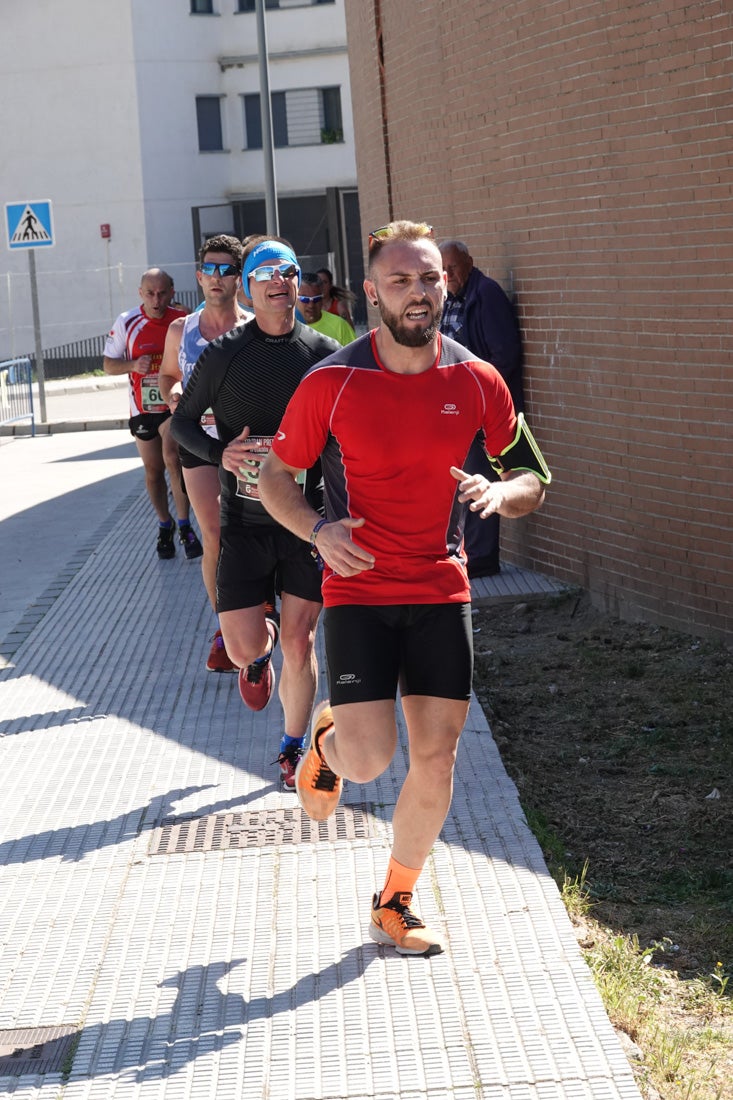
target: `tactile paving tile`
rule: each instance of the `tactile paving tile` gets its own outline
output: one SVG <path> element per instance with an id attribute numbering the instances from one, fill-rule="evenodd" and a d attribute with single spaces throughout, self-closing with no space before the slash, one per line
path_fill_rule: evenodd
<path id="1" fill-rule="evenodd" d="M 402 958 L 368 939 L 371 893 L 382 881 L 389 853 L 391 817 L 407 765 L 404 731 L 391 768 L 371 785 L 347 784 L 344 804 L 368 808 L 368 827 L 353 835 L 186 852 L 151 856 L 151 840 L 164 822 L 223 818 L 234 821 L 285 820 L 298 803 L 280 788 L 273 764 L 281 731 L 278 703 L 256 716 L 242 708 L 235 678 L 203 671 L 212 624 L 197 566 L 182 559 L 163 563 L 121 555 L 114 530 L 74 576 L 15 654 L 15 668 L 0 679 L 2 815 L 0 825 L 0 1027 L 74 1026 L 80 1035 L 63 1100 L 120 1100 L 127 1097 L 314 1100 L 639 1100 L 633 1078 L 576 944 L 572 928 L 475 699 L 459 753 L 454 802 L 418 885 L 415 901 L 425 920 L 445 934 L 450 950 L 429 960 Z M 59 1074 L 0 1078 L 0 1090 L 30 1100 L 59 1100 Z M 142 497 L 120 518 L 130 538 L 150 528 L 150 510 Z"/>
<path id="2" fill-rule="evenodd" d="M 27 608 L 19 620 L 0 642 L 0 671 L 12 665 L 12 657 L 36 626 L 44 619 L 52 605 L 68 586 L 70 582 L 95 551 L 109 529 L 109 523 L 105 521 L 103 525 L 88 531 L 83 541 L 45 589 Z M 123 512 L 132 507 L 139 507 L 139 489 L 129 493 L 118 505 L 118 511 Z"/>

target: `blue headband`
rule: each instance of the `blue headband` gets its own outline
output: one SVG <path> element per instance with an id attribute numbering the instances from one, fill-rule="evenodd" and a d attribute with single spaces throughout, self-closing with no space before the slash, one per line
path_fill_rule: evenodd
<path id="1" fill-rule="evenodd" d="M 291 263 L 296 267 L 298 274 L 298 284 L 300 284 L 301 270 L 294 252 L 285 244 L 271 240 L 266 240 L 257 245 L 248 255 L 243 268 L 243 280 L 245 292 L 248 292 L 249 279 L 254 269 L 266 263 L 283 262 Z"/>

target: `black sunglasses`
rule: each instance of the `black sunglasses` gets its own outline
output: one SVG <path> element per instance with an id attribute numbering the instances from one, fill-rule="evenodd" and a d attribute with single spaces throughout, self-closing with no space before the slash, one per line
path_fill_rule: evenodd
<path id="1" fill-rule="evenodd" d="M 202 262 L 199 266 L 199 270 L 204 274 L 208 276 L 212 276 L 218 273 L 222 277 L 231 277 L 240 275 L 240 268 L 230 263 Z"/>

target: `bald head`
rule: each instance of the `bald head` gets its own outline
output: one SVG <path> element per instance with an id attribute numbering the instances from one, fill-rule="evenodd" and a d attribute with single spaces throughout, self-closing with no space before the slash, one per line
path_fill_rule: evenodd
<path id="1" fill-rule="evenodd" d="M 169 274 L 162 269 L 153 267 L 143 273 L 139 289 L 139 293 L 145 314 L 150 318 L 161 319 L 165 314 L 174 296 L 174 286 L 173 281 Z"/>

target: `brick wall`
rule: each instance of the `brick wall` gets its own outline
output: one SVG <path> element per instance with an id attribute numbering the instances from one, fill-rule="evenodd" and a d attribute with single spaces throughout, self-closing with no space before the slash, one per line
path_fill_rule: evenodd
<path id="1" fill-rule="evenodd" d="M 617 614 L 670 624 L 706 634 L 733 635 L 733 367 L 731 357 L 733 222 L 731 203 L 733 12 L 727 0 L 693 3 L 676 0 L 517 1 L 510 5 L 480 0 L 445 6 L 437 0 L 346 0 L 363 230 L 397 217 L 427 219 L 441 236 L 466 238 L 478 265 L 516 296 L 524 338 L 528 416 L 556 479 L 540 513 L 504 528 L 504 556 L 588 588 L 598 604 Z M 377 29 L 381 23 L 384 61 L 381 89 Z"/>

